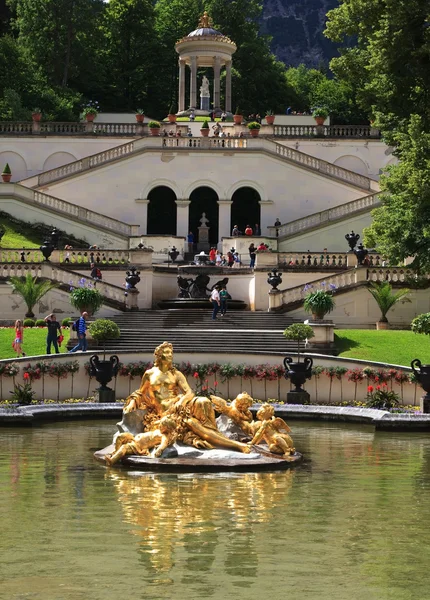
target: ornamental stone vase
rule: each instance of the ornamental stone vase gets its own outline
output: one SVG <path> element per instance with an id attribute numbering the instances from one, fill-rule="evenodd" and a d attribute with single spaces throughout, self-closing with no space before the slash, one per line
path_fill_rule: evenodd
<path id="1" fill-rule="evenodd" d="M 295 389 L 287 393 L 287 403 L 292 404 L 303 404 L 309 402 L 310 397 L 308 392 L 304 391 L 302 387 L 306 380 L 311 378 L 312 372 L 313 361 L 311 357 L 305 357 L 304 362 L 293 362 L 293 358 L 289 357 L 286 357 L 283 362 L 286 370 L 284 376 L 286 379 L 290 379 L 291 383 L 295 386 Z"/>
<path id="2" fill-rule="evenodd" d="M 430 413 L 430 364 L 423 365 L 419 359 L 414 359 L 411 363 L 411 367 L 415 376 L 419 382 L 421 386 L 426 393 L 420 400 L 420 408 L 421 412 L 426 413 Z M 419 370 L 418 372 L 417 367 Z"/>
<path id="3" fill-rule="evenodd" d="M 96 379 L 100 386 L 97 390 L 98 394 L 98 402 L 102 403 L 107 402 L 115 402 L 115 392 L 106 385 L 117 375 L 119 362 L 118 356 L 112 355 L 109 360 L 100 360 L 97 354 L 90 357 L 90 375 Z"/>
<path id="4" fill-rule="evenodd" d="M 208 137 L 209 135 L 210 129 L 208 128 L 202 128 L 201 127 L 200 132 L 203 137 Z"/>
<path id="5" fill-rule="evenodd" d="M 40 247 L 40 252 L 41 250 L 43 257 L 44 255 L 44 261 L 49 261 L 49 257 L 50 257 L 54 249 L 54 247 L 51 241 L 52 240 L 45 240 L 43 244 Z"/>
<path id="6" fill-rule="evenodd" d="M 144 115 L 142 114 L 136 114 L 135 116 L 137 124 L 138 123 L 143 123 L 144 121 Z"/>
<path id="7" fill-rule="evenodd" d="M 266 123 L 269 125 L 273 125 L 275 120 L 275 115 L 266 115 L 265 120 L 266 118 Z"/>
<path id="8" fill-rule="evenodd" d="M 277 290 L 278 286 L 282 283 L 282 279 L 281 274 L 275 269 L 272 270 L 274 271 L 269 272 L 268 275 L 267 283 L 272 286 L 272 290 Z"/>
<path id="9" fill-rule="evenodd" d="M 93 122 L 95 119 L 96 115 L 92 113 L 89 113 L 85 115 L 85 118 L 87 122 Z"/>

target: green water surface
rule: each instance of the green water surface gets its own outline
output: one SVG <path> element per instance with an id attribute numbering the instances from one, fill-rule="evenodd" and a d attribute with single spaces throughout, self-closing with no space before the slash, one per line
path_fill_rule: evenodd
<path id="1" fill-rule="evenodd" d="M 120 469 L 108 469 L 93 460 L 92 452 L 110 443 L 115 427 L 114 423 L 89 421 L 46 425 L 34 429 L 0 429 L 0 599 L 11 600 L 144 600 L 235 600 L 425 600 L 430 598 L 430 435 L 376 433 L 365 427 L 330 424 L 291 423 L 296 447 L 307 457 L 304 464 L 292 472 L 254 474 L 180 475 L 143 474 Z"/>

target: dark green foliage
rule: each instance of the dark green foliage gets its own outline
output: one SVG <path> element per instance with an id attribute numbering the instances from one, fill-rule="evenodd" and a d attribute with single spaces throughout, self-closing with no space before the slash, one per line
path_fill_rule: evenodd
<path id="1" fill-rule="evenodd" d="M 46 327 L 46 321 L 45 323 L 44 319 L 37 319 L 35 322 L 35 326 L 38 327 Z"/>
<path id="2" fill-rule="evenodd" d="M 9 393 L 11 393 L 11 400 L 21 405 L 29 405 L 31 404 L 36 392 L 32 390 L 31 383 L 26 383 L 22 385 L 20 384 L 16 384 L 13 391 Z"/>
<path id="3" fill-rule="evenodd" d="M 23 325 L 25 327 L 29 327 L 31 328 L 35 326 L 35 320 L 30 318 L 26 318 L 25 320 L 24 318 Z"/>

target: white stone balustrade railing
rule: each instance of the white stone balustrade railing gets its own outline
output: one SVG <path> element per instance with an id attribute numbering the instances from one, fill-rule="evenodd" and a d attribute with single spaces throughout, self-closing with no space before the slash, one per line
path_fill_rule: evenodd
<path id="1" fill-rule="evenodd" d="M 399 267 L 379 267 L 381 268 L 373 269 L 369 268 L 367 278 L 369 281 L 378 282 L 403 283 L 406 281 L 412 281 L 416 277 L 416 273 L 411 269 Z M 426 277 L 428 278 L 428 274 Z"/>
<path id="2" fill-rule="evenodd" d="M 32 122 L 18 122 L 0 121 L 0 135 L 19 134 L 31 135 L 32 131 Z"/>
<path id="3" fill-rule="evenodd" d="M 380 138 L 380 131 L 370 126 L 360 125 L 332 125 L 328 126 L 306 125 L 279 125 L 275 124 L 273 127 L 275 137 L 309 137 L 320 137 L 363 138 Z"/>
<path id="4" fill-rule="evenodd" d="M 1 248 L 0 251 L 0 263 L 38 263 L 44 260 L 43 256 L 41 252 L 38 248 L 22 249 L 24 248 L 16 249 L 9 248 L 5 249 Z"/>
<path id="5" fill-rule="evenodd" d="M 318 253 L 312 252 L 308 253 L 292 252 L 278 253 L 278 268 L 295 268 L 318 269 L 324 268 L 331 269 L 345 269 L 352 266 L 356 266 L 357 262 L 355 255 L 344 253 L 337 253 L 323 252 Z"/>
<path id="6" fill-rule="evenodd" d="M 95 122 L 93 125 L 93 133 L 97 135 L 116 136 L 123 136 L 127 135 L 131 136 L 135 136 L 138 129 L 143 130 L 143 125 L 135 123 L 99 123 Z"/>
<path id="7" fill-rule="evenodd" d="M 316 213 L 310 215 L 282 225 L 278 227 L 272 226 L 268 227 L 271 234 L 276 236 L 276 231 L 279 238 L 282 238 L 295 235 L 305 231 L 336 220 L 356 214 L 368 209 L 372 209 L 379 205 L 380 201 L 377 192 L 338 206 Z"/>
<path id="8" fill-rule="evenodd" d="M 67 250 L 68 249 L 54 250 L 51 255 L 49 262 L 53 264 L 61 264 L 65 266 L 78 265 L 88 266 L 92 263 L 106 267 L 107 266 L 117 267 L 132 265 L 138 267 L 151 266 L 152 250 L 128 249 L 113 249 L 93 250 L 86 248 L 74 248 Z M 44 261 L 44 257 L 39 249 L 0 249 L 0 263 L 6 264 L 11 263 L 40 263 Z"/>
<path id="9" fill-rule="evenodd" d="M 307 284 L 280 291 L 282 295 L 282 304 L 287 305 L 294 302 L 298 302 L 304 299 L 305 295 L 310 291 L 316 291 L 320 289 L 324 290 L 339 289 L 352 285 L 362 280 L 366 281 L 366 276 L 367 274 L 365 269 L 354 269 L 356 268 L 315 280 Z"/>
<path id="10" fill-rule="evenodd" d="M 125 305 L 125 299 L 124 288 L 102 281 L 95 282 L 91 279 L 73 271 L 69 271 L 55 265 L 45 262 L 40 265 L 41 276 L 68 286 L 71 288 L 75 288 L 88 286 L 94 288 L 94 287 L 106 298 L 120 303 Z"/>
<path id="11" fill-rule="evenodd" d="M 40 122 L 39 126 L 40 128 L 40 133 L 44 135 L 54 134 L 57 135 L 67 135 L 84 134 L 86 131 L 86 124 L 77 122 Z"/>

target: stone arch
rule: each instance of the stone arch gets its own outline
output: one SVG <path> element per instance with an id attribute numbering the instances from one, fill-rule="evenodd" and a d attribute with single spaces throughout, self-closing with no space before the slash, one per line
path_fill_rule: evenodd
<path id="1" fill-rule="evenodd" d="M 60 152 L 55 152 L 48 156 L 43 165 L 43 171 L 46 171 L 57 168 L 69 163 L 74 162 L 79 159 L 69 152 L 59 151 Z"/>
<path id="2" fill-rule="evenodd" d="M 26 178 L 28 174 L 27 164 L 24 158 L 19 154 L 15 152 L 8 151 L 0 152 L 0 169 L 2 170 L 7 163 L 9 164 L 12 174 L 11 181 L 19 181 Z"/>
<path id="3" fill-rule="evenodd" d="M 147 235 L 158 235 L 162 234 L 169 235 L 176 235 L 177 223 L 177 207 L 176 202 L 177 196 L 171 187 L 162 185 L 151 188 L 147 196 L 149 201 L 148 208 Z"/>
<path id="4" fill-rule="evenodd" d="M 181 191 L 177 185 L 175 181 L 161 178 L 155 180 L 151 180 L 142 190 L 140 194 L 140 199 L 147 199 L 150 192 L 158 187 L 167 187 L 173 191 L 177 199 L 181 199 Z"/>
<path id="5" fill-rule="evenodd" d="M 212 186 L 204 185 L 195 188 L 189 196 L 190 201 L 189 210 L 189 230 L 193 232 L 198 242 L 198 230 L 203 211 L 209 222 L 209 236 L 208 245 L 215 245 L 218 243 L 219 221 L 219 209 L 218 205 L 219 195 Z"/>
<path id="6" fill-rule="evenodd" d="M 268 200 L 266 192 L 259 184 L 254 181 L 248 180 L 242 180 L 233 184 L 229 189 L 226 195 L 226 199 L 231 199 L 235 192 L 241 188 L 247 187 L 255 190 L 259 194 L 261 201 L 266 201 Z"/>
<path id="7" fill-rule="evenodd" d="M 350 155 L 343 155 L 338 158 L 334 161 L 334 165 L 336 165 L 354 172 L 368 177 L 369 171 L 367 164 L 360 158 L 356 156 Z"/>
<path id="8" fill-rule="evenodd" d="M 232 202 L 231 211 L 231 217 L 230 230 L 236 224 L 243 234 L 248 223 L 254 231 L 255 224 L 259 224 L 261 228 L 261 204 L 260 206 L 261 197 L 259 193 L 255 188 L 246 185 L 238 187 L 231 197 Z"/>
<path id="9" fill-rule="evenodd" d="M 223 191 L 220 187 L 218 183 L 208 180 L 196 180 L 191 183 L 185 190 L 183 198 L 186 199 L 190 199 L 191 194 L 197 189 L 206 187 L 212 189 L 217 195 L 219 199 L 223 199 Z"/>

